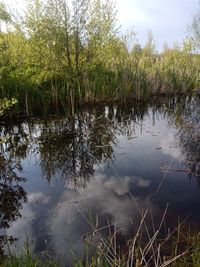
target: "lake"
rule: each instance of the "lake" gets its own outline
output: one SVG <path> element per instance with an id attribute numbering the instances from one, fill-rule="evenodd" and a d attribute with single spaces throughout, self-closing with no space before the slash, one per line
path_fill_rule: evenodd
<path id="1" fill-rule="evenodd" d="M 50 116 L 45 119 L 38 118 L 1 124 L 1 152 L 0 156 L 1 174 L 0 186 L 1 198 L 0 209 L 1 213 L 0 222 L 1 247 L 6 253 L 7 249 L 4 245 L 7 238 L 13 241 L 11 248 L 15 253 L 20 254 L 27 239 L 31 246 L 33 252 L 37 254 L 41 253 L 51 255 L 66 265 L 70 263 L 74 257 L 79 258 L 84 252 L 84 245 L 87 241 L 94 245 L 98 243 L 98 239 L 93 230 L 101 231 L 101 235 L 105 237 L 111 232 L 117 230 L 119 234 L 119 245 L 123 243 L 137 228 L 145 211 L 148 210 L 149 216 L 146 221 L 150 228 L 154 228 L 164 219 L 166 228 L 172 229 L 182 220 L 199 228 L 200 212 L 200 111 L 200 98 L 176 98 L 170 100 L 166 99 L 134 103 L 128 106 L 120 105 L 88 107 L 78 111 L 74 118 L 67 116 Z"/>

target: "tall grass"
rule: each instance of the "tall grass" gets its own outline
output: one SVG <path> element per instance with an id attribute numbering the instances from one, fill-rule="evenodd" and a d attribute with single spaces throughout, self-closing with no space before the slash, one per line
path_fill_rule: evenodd
<path id="1" fill-rule="evenodd" d="M 107 226 L 102 227 L 98 227 L 98 222 L 93 223 L 88 219 L 93 230 L 85 236 L 85 251 L 82 258 L 77 259 L 75 254 L 73 254 L 73 260 L 70 266 L 79 267 L 163 267 L 169 266 L 176 267 L 198 267 L 200 264 L 200 239 L 196 232 L 193 232 L 186 226 L 185 221 L 179 222 L 173 230 L 166 230 L 164 235 L 163 230 L 165 227 L 165 220 L 167 217 L 167 208 L 166 208 L 161 219 L 159 224 L 155 226 L 152 220 L 152 225 L 149 225 L 148 214 L 150 210 L 144 210 L 141 214 L 141 219 L 139 225 L 136 227 L 134 235 L 129 237 L 121 246 L 123 234 L 122 230 L 117 229 L 117 226 L 112 224 L 108 221 Z M 38 256 L 34 256 L 31 251 L 29 242 L 27 241 L 24 247 L 24 251 L 23 255 L 19 257 L 12 255 L 9 243 L 7 243 L 9 255 L 0 258 L 0 267 L 54 267 L 63 266 L 64 262 L 56 262 L 50 257 L 46 255 Z"/>
<path id="2" fill-rule="evenodd" d="M 38 86 L 37 85 L 31 86 L 13 85 L 12 88 L 4 87 L 0 92 L 0 98 L 8 97 L 9 98 L 16 98 L 18 101 L 16 112 L 31 115 L 38 113 L 46 114 L 51 112 L 54 113 L 62 109 L 70 111 L 74 114 L 76 105 L 92 104 L 106 102 L 130 102 L 131 99 L 138 100 L 143 100 L 151 96 L 185 94 L 192 94 L 195 89 L 199 87 L 199 70 L 195 67 L 200 65 L 200 59 L 194 55 L 189 55 L 185 56 L 180 52 L 167 52 L 162 55 L 148 57 L 142 56 L 136 64 L 131 58 L 126 65 L 115 68 L 96 70 L 91 74 L 86 75 L 80 80 L 78 77 L 73 79 L 62 79 L 58 82 L 45 83 Z"/>
<path id="3" fill-rule="evenodd" d="M 0 58 L 1 65 L 4 66 L 0 70 L 0 98 L 13 98 L 17 99 L 18 103 L 15 111 L 20 114 L 32 115 L 38 113 L 45 114 L 57 112 L 62 109 L 74 115 L 77 105 L 92 104 L 106 102 L 129 102 L 131 99 L 142 100 L 152 96 L 186 94 L 192 94 L 200 85 L 200 58 L 198 54 L 193 54 L 192 49 L 185 43 L 183 47 L 164 50 L 159 54 L 150 49 L 142 49 L 138 52 L 124 53 L 122 47 L 111 56 L 107 51 L 108 57 L 103 60 L 93 58 L 91 63 L 84 62 L 80 67 L 80 73 L 72 72 L 67 71 L 61 62 L 59 71 L 55 71 L 53 66 L 44 66 L 40 68 L 36 67 L 33 63 L 38 55 L 33 55 L 29 63 L 25 54 L 24 59 L 20 51 L 13 53 L 12 49 L 16 48 L 14 40 L 19 42 L 17 32 L 14 36 L 10 33 L 3 35 L 2 39 L 10 50 L 5 50 L 6 56 L 6 63 Z M 25 45 L 29 48 L 28 44 L 23 39 L 21 46 Z M 49 48 L 49 56 L 53 53 Z M 8 59 L 10 65 L 6 66 Z M 41 55 L 42 59 L 45 56 Z"/>
<path id="4" fill-rule="evenodd" d="M 31 247 L 30 244 L 27 239 L 23 249 L 23 255 L 19 256 L 14 255 L 11 253 L 11 249 L 9 241 L 7 241 L 8 255 L 6 256 L 2 256 L 0 259 L 0 266 L 3 267 L 58 267 L 59 265 L 52 260 L 51 260 L 49 256 L 46 255 L 42 256 L 34 256 L 31 251 Z"/>
<path id="5" fill-rule="evenodd" d="M 102 0 L 72 1 L 72 5 L 68 5 L 67 1 L 63 0 L 40 0 L 38 1 L 30 1 L 25 7 L 25 12 L 18 17 L 10 14 L 5 5 L 1 5 L 4 13 L 9 15 L 10 19 L 3 22 L 7 24 L 7 32 L 0 31 L 0 98 L 16 98 L 18 102 L 16 112 L 28 115 L 39 113 L 58 112 L 60 108 L 70 111 L 73 116 L 77 105 L 113 101 L 127 102 L 131 99 L 143 99 L 153 95 L 166 94 L 182 94 L 190 93 L 199 86 L 200 78 L 200 56 L 193 52 L 192 41 L 184 41 L 181 47 L 166 48 L 159 54 L 154 47 L 152 35 L 149 35 L 147 42 L 143 48 L 135 42 L 135 34 L 131 33 L 123 37 L 119 35 L 115 6 L 112 0 L 106 1 Z M 135 45 L 140 47 L 134 49 Z"/>

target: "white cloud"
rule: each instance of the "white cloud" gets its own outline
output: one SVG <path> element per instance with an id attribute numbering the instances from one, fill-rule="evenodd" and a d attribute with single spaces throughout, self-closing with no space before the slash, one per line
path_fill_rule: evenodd
<path id="1" fill-rule="evenodd" d="M 117 7 L 119 11 L 119 21 L 123 28 L 127 27 L 131 27 L 134 25 L 140 41 L 144 44 L 146 40 L 146 36 L 147 30 L 152 30 L 157 46 L 161 49 L 164 42 L 167 41 L 171 45 L 175 42 L 180 42 L 184 39 L 187 34 L 187 27 L 191 22 L 193 16 L 196 12 L 198 7 L 198 0 L 167 0 L 169 1 L 161 0 L 154 0 L 150 1 L 146 0 L 117 0 Z"/>
<path id="2" fill-rule="evenodd" d="M 135 23 L 148 24 L 149 22 L 153 23 L 154 19 L 141 8 L 134 3 L 134 1 L 132 2 L 128 0 L 122 1 L 123 0 L 118 0 L 117 3 L 118 15 L 119 23 L 120 21 L 122 25 L 135 25 Z"/>
<path id="3" fill-rule="evenodd" d="M 81 244 L 83 236 L 92 230 L 91 224 L 91 217 L 93 217 L 93 226 L 97 224 L 99 229 L 100 227 L 108 225 L 104 218 L 107 216 L 110 222 L 116 225 L 117 229 L 123 232 L 133 226 L 132 221 L 137 225 L 139 220 L 141 219 L 134 201 L 129 196 L 129 182 L 133 188 L 133 186 L 142 188 L 150 186 L 150 182 L 138 177 L 108 177 L 99 174 L 89 183 L 85 189 L 79 189 L 78 193 L 74 191 L 66 191 L 61 197 L 61 199 L 58 205 L 56 205 L 54 215 L 48 223 L 52 228 L 52 244 L 57 255 L 69 257 L 66 253 L 73 251 L 77 256 L 81 254 Z M 148 201 L 136 199 L 138 207 L 142 210 L 145 210 L 149 205 Z M 152 212 L 157 212 L 155 208 L 151 207 Z M 95 214 L 98 214 L 98 217 L 94 218 Z M 94 237 L 93 242 L 96 241 L 96 237 Z"/>
<path id="4" fill-rule="evenodd" d="M 160 145 L 162 152 L 163 153 L 172 157 L 175 159 L 180 160 L 181 158 L 181 151 L 179 146 L 178 141 L 175 137 L 175 133 L 171 130 L 168 132 L 167 132 L 165 136 L 161 139 L 159 147 Z"/>
<path id="5" fill-rule="evenodd" d="M 29 241 L 29 242 L 33 240 L 33 236 L 32 221 L 35 217 L 36 214 L 32 208 L 32 207 L 26 204 L 25 204 L 22 210 L 21 211 L 21 217 L 12 223 L 10 227 L 6 232 L 7 235 L 9 236 L 13 236 L 13 237 L 18 239 L 18 241 L 13 243 L 11 247 L 10 245 L 11 252 L 15 255 L 19 255 L 23 254 L 23 249 L 21 248 L 25 247 L 25 243 L 27 242 L 27 237 Z M 5 250 L 7 248 L 6 246 Z"/>
<path id="6" fill-rule="evenodd" d="M 21 215 L 22 216 L 12 223 L 9 229 L 7 229 L 6 234 L 9 236 L 13 236 L 13 237 L 18 239 L 18 241 L 14 243 L 11 247 L 11 251 L 15 254 L 19 255 L 23 253 L 22 249 L 25 245 L 27 241 L 27 237 L 31 246 L 35 246 L 33 242 L 35 238 L 35 234 L 33 233 L 34 231 L 32 223 L 37 217 L 38 213 L 38 208 L 37 204 L 41 205 L 42 204 L 46 204 L 49 202 L 50 198 L 42 192 L 38 191 L 38 192 L 31 193 L 27 195 L 28 201 L 23 206 L 22 210 L 20 211 Z"/>
<path id="7" fill-rule="evenodd" d="M 49 202 L 50 198 L 50 197 L 39 191 L 39 192 L 30 193 L 28 196 L 28 202 L 33 204 L 37 204 L 39 201 L 40 205 L 41 203 L 45 204 Z"/>

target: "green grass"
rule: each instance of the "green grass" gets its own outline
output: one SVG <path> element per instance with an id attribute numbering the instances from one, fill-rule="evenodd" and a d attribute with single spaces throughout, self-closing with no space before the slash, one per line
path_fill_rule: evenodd
<path id="1" fill-rule="evenodd" d="M 143 49 L 140 53 L 135 53 L 117 54 L 113 57 L 111 62 L 105 60 L 97 62 L 93 65 L 88 63 L 79 66 L 82 70 L 79 74 L 75 73 L 66 72 L 62 65 L 59 73 L 52 70 L 47 71 L 48 67 L 44 65 L 44 68 L 35 68 L 34 64 L 27 65 L 22 61 L 19 66 L 12 66 L 17 59 L 13 56 L 23 57 L 20 50 L 13 55 L 11 51 L 7 51 L 8 57 L 11 57 L 10 64 L 5 74 L 0 77 L 0 99 L 7 97 L 9 99 L 14 98 L 18 101 L 15 111 L 16 113 L 29 115 L 55 113 L 64 110 L 74 114 L 77 105 L 93 104 L 105 102 L 129 102 L 133 99 L 142 100 L 153 96 L 166 95 L 192 94 L 200 85 L 200 59 L 199 55 L 192 54 L 192 50 L 188 50 L 184 48 L 165 49 L 162 53 L 158 54 Z M 8 47 L 10 41 L 10 49 L 13 45 L 12 38 L 18 38 L 8 34 L 8 36 L 3 36 L 1 40 L 8 39 Z M 2 74 L 5 67 L 2 60 Z M 27 75 L 27 67 L 29 71 Z"/>
<path id="2" fill-rule="evenodd" d="M 187 243 L 184 239 L 185 244 L 183 245 L 183 241 L 177 241 L 172 242 L 171 252 L 171 256 L 161 255 L 159 249 L 163 250 L 158 244 L 157 251 L 154 246 L 156 244 L 151 244 L 151 247 L 145 249 L 150 249 L 150 253 L 154 249 L 155 255 L 155 259 L 151 261 L 143 258 L 145 250 L 142 251 L 140 246 L 137 243 L 137 247 L 133 255 L 131 251 L 129 255 L 119 253 L 113 256 L 113 248 L 109 247 L 107 243 L 98 248 L 97 249 L 96 255 L 90 258 L 84 257 L 84 259 L 76 260 L 76 258 L 71 266 L 78 267 L 124 267 L 133 266 L 137 267 L 144 266 L 155 266 L 162 267 L 166 266 L 179 267 L 200 267 L 200 240 L 199 236 L 194 236 L 192 237 L 187 237 Z M 1 267 L 57 267 L 61 266 L 60 264 L 55 262 L 49 258 L 39 257 L 33 256 L 30 251 L 26 249 L 23 256 L 18 257 L 14 256 L 8 256 L 1 259 L 0 264 Z M 183 247 L 183 251 L 179 251 L 178 245 Z M 129 247 L 132 249 L 132 246 Z"/>
<path id="3" fill-rule="evenodd" d="M 58 267 L 59 265 L 52 260 L 51 261 L 50 257 L 44 256 L 46 257 L 33 256 L 33 254 L 31 252 L 30 246 L 28 242 L 29 241 L 27 241 L 24 247 L 24 252 L 22 256 L 18 256 L 12 255 L 10 248 L 10 244 L 8 243 L 7 243 L 9 254 L 10 255 L 4 256 L 0 259 L 0 266 L 3 267 Z"/>
<path id="4" fill-rule="evenodd" d="M 104 227 L 104 231 L 107 228 L 109 234 L 105 237 L 102 233 L 102 229 L 95 229 L 95 226 L 90 225 L 93 229 L 89 236 L 86 239 L 84 245 L 84 251 L 82 258 L 77 259 L 75 254 L 72 255 L 73 263 L 69 266 L 80 267 L 127 267 L 131 266 L 136 267 L 163 267 L 167 266 L 178 267 L 200 267 L 200 237 L 198 233 L 189 229 L 185 222 L 179 223 L 177 227 L 172 230 L 165 235 L 161 234 L 165 219 L 167 215 L 167 207 L 160 222 L 160 224 L 152 232 L 146 223 L 147 211 L 143 213 L 141 221 L 133 237 L 127 240 L 126 244 L 122 246 L 118 247 L 118 236 L 120 233 L 116 228 L 113 232 L 110 225 Z M 9 243 L 7 244 L 9 253 L 9 255 L 1 258 L 0 263 L 0 267 L 57 267 L 61 266 L 61 262 L 57 263 L 47 255 L 39 256 L 34 256 L 31 251 L 30 245 L 27 240 L 25 245 L 23 255 L 18 257 L 14 255 L 12 255 Z M 99 242 L 93 244 L 93 237 Z M 96 252 L 91 255 L 91 249 Z"/>
<path id="5" fill-rule="evenodd" d="M 180 47 L 176 45 L 172 48 L 165 47 L 162 52 L 157 53 L 154 44 L 153 37 L 150 33 L 144 48 L 136 43 L 135 33 L 131 32 L 122 36 L 118 29 L 115 5 L 112 1 L 90 0 L 81 2 L 77 0 L 72 1 L 72 5 L 67 6 L 67 1 L 62 0 L 40 0 L 36 1 L 30 1 L 20 19 L 16 19 L 6 6 L 2 6 L 3 12 L 9 16 L 10 20 L 5 20 L 7 31 L 0 31 L 0 99 L 7 97 L 8 99 L 15 98 L 18 102 L 15 113 L 29 115 L 54 113 L 62 109 L 70 111 L 73 116 L 77 105 L 92 104 L 104 102 L 127 102 L 133 99 L 142 100 L 152 96 L 167 94 L 174 95 L 191 93 L 200 86 L 200 59 L 199 54 L 195 54 L 193 38 L 184 40 Z M 75 10 L 80 10 L 76 14 Z"/>

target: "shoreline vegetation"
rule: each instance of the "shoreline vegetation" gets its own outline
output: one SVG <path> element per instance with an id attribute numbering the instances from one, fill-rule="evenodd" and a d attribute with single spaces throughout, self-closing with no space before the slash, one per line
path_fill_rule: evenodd
<path id="1" fill-rule="evenodd" d="M 169 266 L 176 267 L 198 267 L 200 264 L 200 247 L 199 232 L 198 234 L 190 229 L 186 224 L 187 220 L 182 221 L 184 222 L 177 221 L 177 226 L 172 229 L 165 229 L 165 218 L 167 218 L 167 207 L 160 222 L 156 227 L 154 224 L 148 226 L 148 214 L 152 211 L 146 210 L 142 212 L 140 223 L 135 230 L 133 237 L 125 240 L 124 244 L 119 246 L 118 242 L 121 243 L 122 233 L 116 229 L 113 225 L 109 224 L 105 227 L 99 229 L 92 225 L 91 226 L 92 231 L 82 240 L 83 252 L 82 257 L 76 259 L 76 255 L 71 251 L 72 258 L 70 264 L 66 266 L 81 267 L 138 267 L 165 267 Z M 0 267 L 55 267 L 64 266 L 61 258 L 56 260 L 54 257 L 44 253 L 36 256 L 31 250 L 32 243 L 27 238 L 27 240 L 23 248 L 23 253 L 17 256 L 11 252 L 12 242 L 6 240 L 7 251 L 8 251 L 7 255 L 0 257 Z M 103 235 L 102 231 L 106 231 L 108 236 Z"/>
<path id="2" fill-rule="evenodd" d="M 0 2 L 0 98 L 16 99 L 15 113 L 29 115 L 37 113 L 46 114 L 51 110 L 57 111 L 61 108 L 74 114 L 76 105 L 96 104 L 104 102 L 127 102 L 131 99 L 142 100 L 154 96 L 187 94 L 197 92 L 200 84 L 200 57 L 194 48 L 196 44 L 192 38 L 185 39 L 181 45 L 175 45 L 172 49 L 165 44 L 162 51 L 158 52 L 155 47 L 152 33 L 148 33 L 147 41 L 143 48 L 138 42 L 136 32 L 130 31 L 126 34 L 121 34 L 117 22 L 117 12 L 113 0 L 73 0 L 70 5 L 64 0 L 28 0 L 24 10 L 20 15 L 15 12 L 9 12 L 9 7 Z M 193 27 L 194 37 L 196 26 L 194 17 Z"/>

